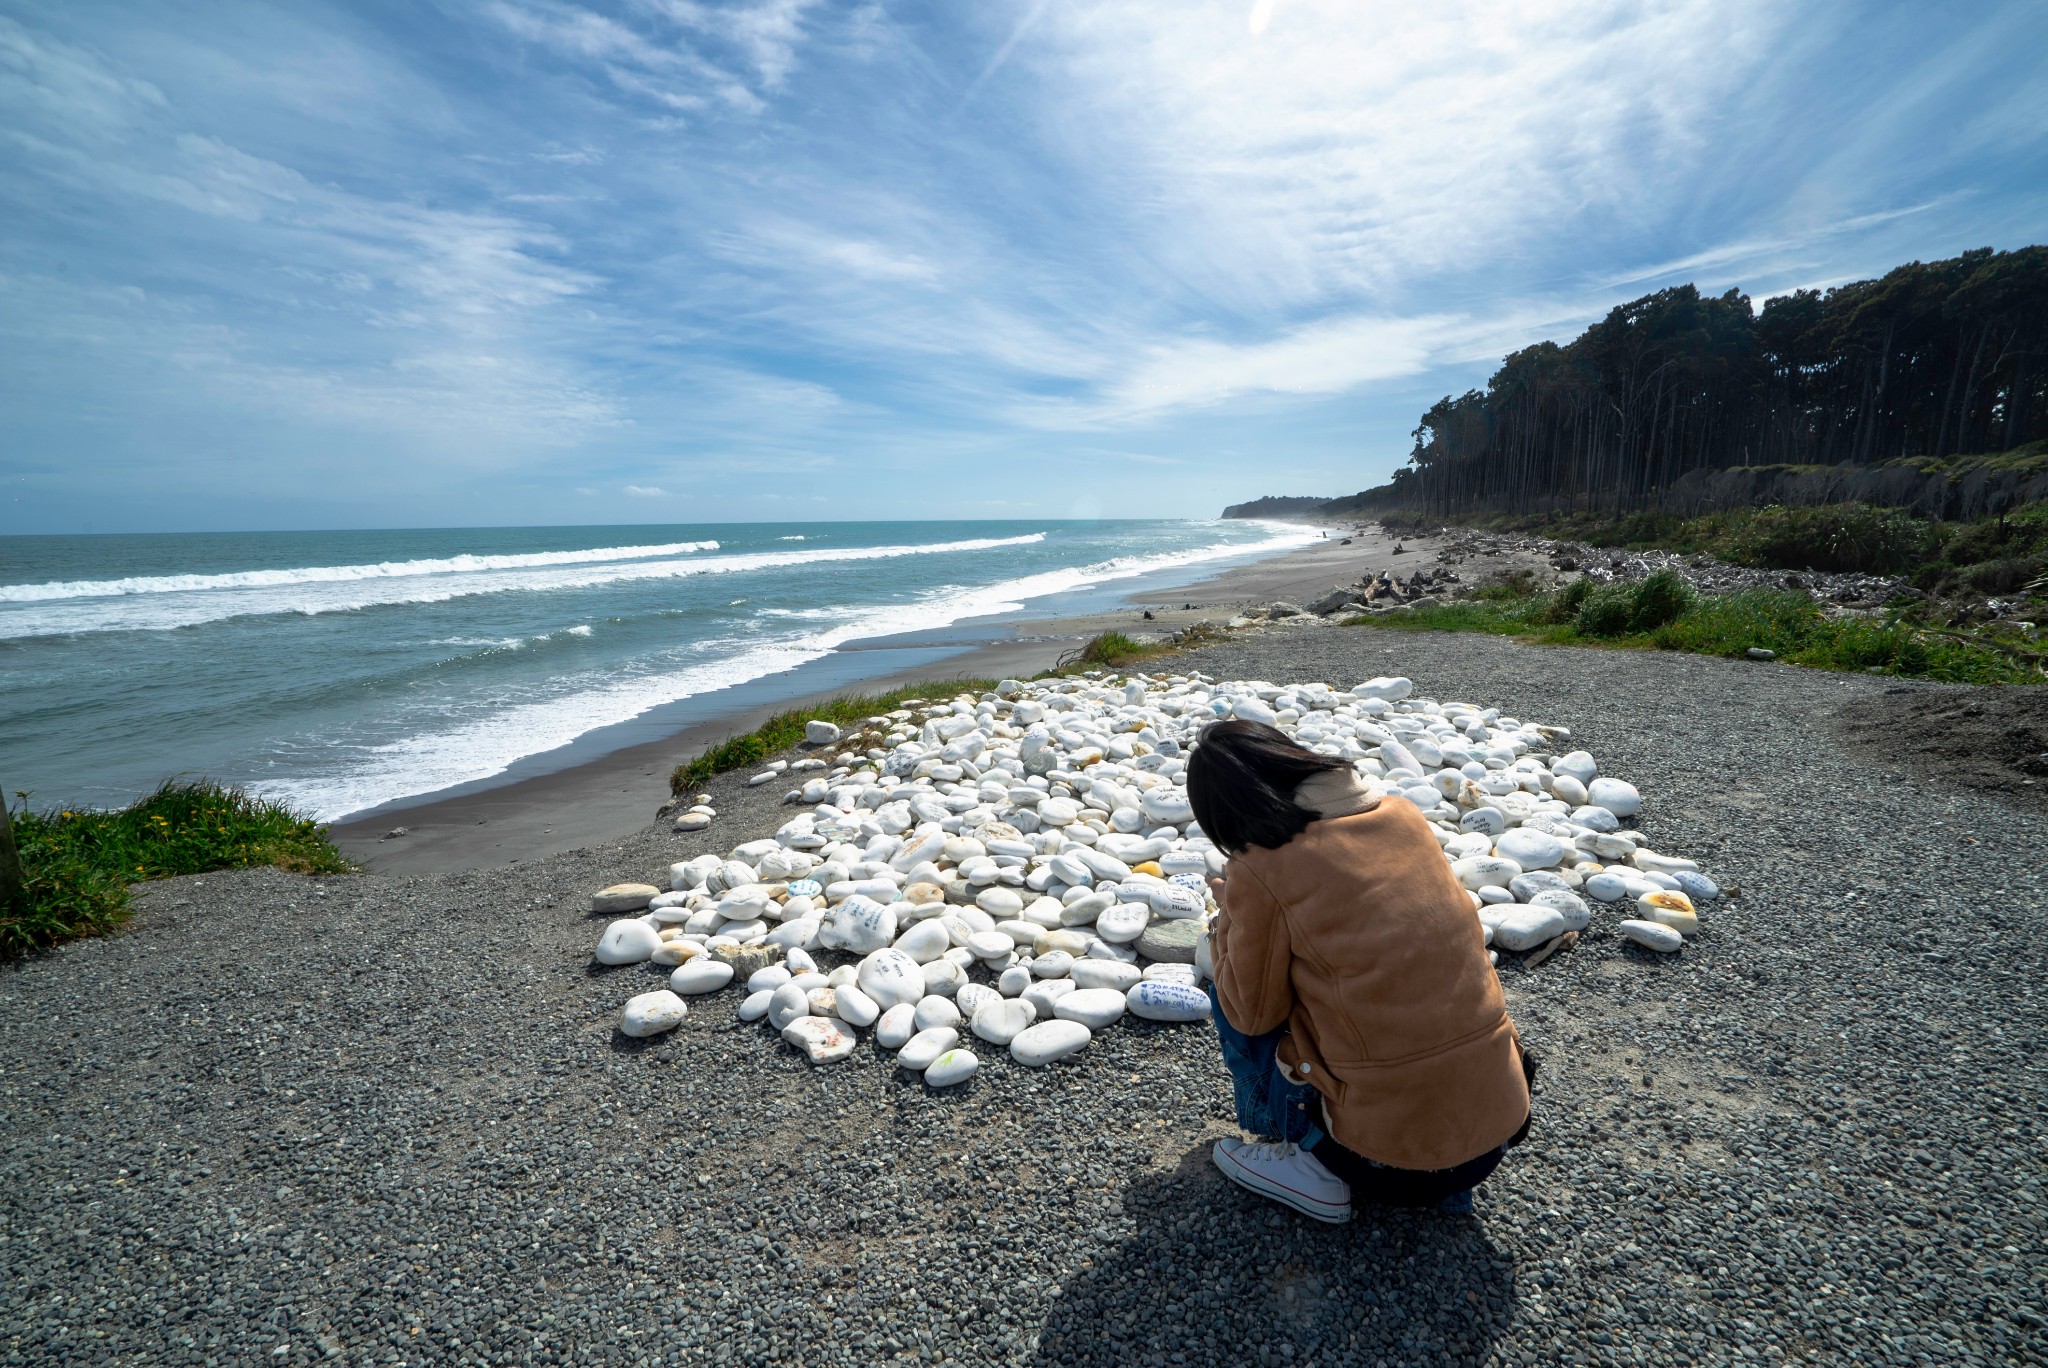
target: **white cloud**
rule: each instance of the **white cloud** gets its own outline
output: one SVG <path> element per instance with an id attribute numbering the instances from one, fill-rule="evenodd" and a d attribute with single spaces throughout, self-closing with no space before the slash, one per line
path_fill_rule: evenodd
<path id="1" fill-rule="evenodd" d="M 1627 217 L 1633 201 L 1682 171 L 1688 152 L 1713 136 L 1715 111 L 1765 52 L 1775 13 L 1755 3 L 1681 0 L 1645 5 L 1476 0 L 1425 7 L 1360 7 L 1348 0 L 1296 0 L 1249 41 L 1242 4 L 1159 2 L 1096 10 L 1056 9 L 1033 62 L 1051 89 L 1045 109 L 1076 163 L 1097 162 L 1096 188 L 1148 237 L 1176 271 L 1224 306 L 1254 309 L 1327 303 L 1333 296 L 1382 294 L 1421 273 L 1471 267 L 1511 251 L 1523 234 L 1553 233 L 1590 212 Z"/>
<path id="2" fill-rule="evenodd" d="M 629 496 L 640 498 L 664 498 L 668 496 L 668 492 L 664 489 L 657 486 L 645 486 L 629 484 L 624 487 L 623 492 Z"/>
<path id="3" fill-rule="evenodd" d="M 817 0 L 753 0 L 749 3 L 715 5 L 689 0 L 634 0 L 638 26 L 559 0 L 494 0 L 481 11 L 514 35 L 564 58 L 590 62 L 621 90 L 647 98 L 673 111 L 698 111 L 708 106 L 707 93 L 741 112 L 756 113 L 766 106 L 760 92 L 780 89 L 794 66 L 804 37 L 802 18 Z"/>

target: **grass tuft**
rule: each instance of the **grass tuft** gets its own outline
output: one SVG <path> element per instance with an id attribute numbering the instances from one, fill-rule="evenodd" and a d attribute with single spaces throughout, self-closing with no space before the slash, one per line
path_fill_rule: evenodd
<path id="1" fill-rule="evenodd" d="M 1120 668 L 1167 653 L 1176 647 L 1164 642 L 1141 642 L 1119 631 L 1106 631 L 1092 638 L 1079 649 L 1061 658 L 1055 673 L 1084 668 Z"/>
<path id="2" fill-rule="evenodd" d="M 2042 683 L 2041 656 L 1982 637 L 1964 639 L 1899 618 L 1829 617 L 1801 592 L 1761 589 L 1719 596 L 1697 596 L 1680 581 L 1678 592 L 1650 577 L 1632 585 L 1593 586 L 1583 578 L 1555 593 L 1515 599 L 1474 599 L 1347 620 L 1347 624 L 1403 631 L 1472 631 L 1514 636 L 1543 643 L 1672 650 L 1736 657 L 1762 647 L 1788 663 L 1841 671 L 1864 671 L 1969 684 Z"/>
<path id="3" fill-rule="evenodd" d="M 224 869 L 269 865 L 300 873 L 346 873 L 354 868 L 327 839 L 324 828 L 285 807 L 204 781 L 165 784 L 152 795 L 118 811 L 56 810 L 38 813 L 24 805 L 11 816 L 27 893 L 22 908 L 0 912 L 0 958 L 14 958 L 76 937 L 108 933 L 127 918 L 129 884 Z"/>

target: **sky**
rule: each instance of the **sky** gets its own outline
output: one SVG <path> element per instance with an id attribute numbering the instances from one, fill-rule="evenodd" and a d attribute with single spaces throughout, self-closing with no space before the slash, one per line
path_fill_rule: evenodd
<path id="1" fill-rule="evenodd" d="M 1204 516 L 1259 494 L 1340 494 L 1380 482 L 1405 461 L 1423 408 L 1480 383 L 1509 350 L 1574 333 L 1618 302 L 1679 282 L 1766 295 L 1869 277 L 1903 262 L 2048 239 L 2048 4 L 1751 3 L 1747 0 L 1445 0 L 1426 6 L 1351 0 L 996 0 L 928 5 L 814 0 L 296 0 L 292 3 L 0 3 L 0 533 L 934 518 Z"/>

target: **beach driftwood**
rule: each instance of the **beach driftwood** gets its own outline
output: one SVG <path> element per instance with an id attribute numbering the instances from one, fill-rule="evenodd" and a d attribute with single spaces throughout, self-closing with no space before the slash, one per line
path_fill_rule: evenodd
<path id="1" fill-rule="evenodd" d="M 11 817 L 4 799 L 0 799 L 0 913 L 17 914 L 25 911 L 26 897 L 25 880 L 12 830 Z"/>

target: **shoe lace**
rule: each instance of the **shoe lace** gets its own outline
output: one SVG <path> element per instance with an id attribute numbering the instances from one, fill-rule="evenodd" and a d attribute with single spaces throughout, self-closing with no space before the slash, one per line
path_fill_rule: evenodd
<path id="1" fill-rule="evenodd" d="M 1239 1157 L 1250 1162 L 1284 1161 L 1293 1157 L 1298 1151 L 1298 1147 L 1294 1142 L 1278 1141 L 1245 1142 L 1237 1152 Z"/>

